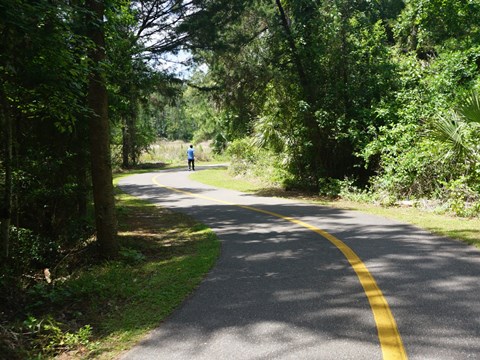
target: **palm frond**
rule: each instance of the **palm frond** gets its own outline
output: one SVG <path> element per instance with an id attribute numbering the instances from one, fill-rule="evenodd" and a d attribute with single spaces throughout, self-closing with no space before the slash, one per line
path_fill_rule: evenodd
<path id="1" fill-rule="evenodd" d="M 451 151 L 457 155 L 461 155 L 472 151 L 470 145 L 466 139 L 467 124 L 463 121 L 457 113 L 451 113 L 450 116 L 442 116 L 433 122 L 433 133 L 434 137 L 442 142 L 450 145 Z"/>
<path id="2" fill-rule="evenodd" d="M 266 147 L 270 146 L 276 150 L 281 150 L 285 142 L 281 127 L 277 122 L 276 118 L 269 116 L 264 116 L 266 117 L 259 118 L 256 123 L 254 128 L 255 132 L 254 141 L 253 139 L 255 145 L 261 147 Z"/>
<path id="3" fill-rule="evenodd" d="M 480 98 L 479 94 L 475 92 L 471 92 L 464 98 L 464 102 L 458 110 L 458 112 L 467 122 L 476 123 L 480 124 Z"/>

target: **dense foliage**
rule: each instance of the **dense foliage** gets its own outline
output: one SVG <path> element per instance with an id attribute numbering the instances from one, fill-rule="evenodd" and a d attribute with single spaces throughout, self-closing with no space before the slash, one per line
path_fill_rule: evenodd
<path id="1" fill-rule="evenodd" d="M 208 51 L 203 49 L 194 53 L 208 66 L 205 76 L 192 79 L 196 86 L 210 89 L 204 96 L 216 111 L 209 119 L 209 124 L 229 142 L 246 137 L 252 149 L 259 146 L 268 150 L 272 166 L 281 167 L 285 176 L 280 181 L 286 187 L 306 188 L 329 194 L 333 188 L 342 189 L 342 183 L 369 191 L 371 198 L 389 204 L 405 199 L 439 200 L 458 214 L 475 214 L 478 209 L 478 158 L 474 149 L 478 138 L 477 122 L 461 115 L 464 104 L 473 102 L 467 98 L 480 91 L 480 21 L 480 6 L 477 2 L 456 0 L 438 1 L 406 1 L 396 0 L 375 2 L 361 1 L 267 1 L 257 0 L 218 34 L 217 42 L 230 45 Z"/>
<path id="2" fill-rule="evenodd" d="M 79 253 L 89 252 L 91 260 L 116 257 L 119 249 L 114 209 L 110 145 L 121 144 L 122 149 L 119 164 L 129 167 L 137 161 L 139 153 L 155 140 L 152 116 L 147 110 L 153 92 L 166 97 L 174 95 L 172 76 L 155 69 L 140 38 L 139 13 L 137 3 L 121 0 L 96 1 L 34 0 L 7 0 L 0 3 L 0 176 L 0 304 L 0 352 L 5 355 L 3 325 L 6 320 L 19 319 L 28 315 L 28 293 L 39 282 L 43 283 L 67 275 L 74 267 L 85 263 Z M 111 98 L 108 105 L 106 96 L 108 91 Z"/>

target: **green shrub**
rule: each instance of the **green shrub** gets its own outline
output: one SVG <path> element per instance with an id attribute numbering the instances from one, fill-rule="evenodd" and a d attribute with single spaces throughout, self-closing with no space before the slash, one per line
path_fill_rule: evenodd
<path id="1" fill-rule="evenodd" d="M 323 196 L 334 197 L 338 196 L 340 194 L 342 186 L 342 181 L 338 179 L 330 178 L 321 178 L 318 183 L 319 193 L 319 195 Z"/>
<path id="2" fill-rule="evenodd" d="M 445 190 L 446 201 L 449 210 L 458 216 L 465 217 L 470 217 L 477 216 L 480 212 L 480 195 L 468 185 L 468 181 L 466 177 L 460 177 L 460 178 L 443 183 Z"/>
<path id="3" fill-rule="evenodd" d="M 136 264 L 145 261 L 146 257 L 139 251 L 138 250 L 125 247 L 121 247 L 120 252 L 121 259 L 126 263 L 131 264 Z"/>
<path id="4" fill-rule="evenodd" d="M 260 181 L 266 185 L 277 186 L 285 183 L 289 176 L 287 170 L 285 170 L 280 158 L 269 150 L 257 147 L 250 138 L 236 139 L 229 145 L 226 152 L 231 161 L 229 171 L 234 176 L 239 176 Z"/>
<path id="5" fill-rule="evenodd" d="M 38 319 L 30 315 L 23 323 L 22 332 L 28 335 L 29 340 L 29 352 L 35 357 L 39 358 L 43 355 L 53 356 L 65 351 L 76 348 L 81 345 L 85 346 L 89 344 L 89 340 L 92 334 L 92 329 L 90 325 L 86 325 L 82 327 L 75 332 L 71 332 L 62 330 L 63 324 L 49 317 Z"/>
<path id="6" fill-rule="evenodd" d="M 18 274 L 22 274 L 34 271 L 40 268 L 50 266 L 58 261 L 60 252 L 60 245 L 58 241 L 53 239 L 41 236 L 28 229 L 19 228 L 12 226 L 10 230 L 11 238 L 11 262 Z"/>
<path id="7" fill-rule="evenodd" d="M 252 143 L 250 139 L 246 138 L 238 139 L 229 144 L 227 150 L 227 154 L 231 159 L 231 164 L 229 170 L 234 175 L 246 175 L 250 167 L 254 166 L 254 165 L 258 160 L 258 156 Z"/>
<path id="8" fill-rule="evenodd" d="M 340 182 L 340 191 L 338 195 L 343 199 L 351 201 L 367 203 L 375 201 L 375 195 L 367 189 L 361 188 L 355 185 L 353 180 L 347 178 Z"/>

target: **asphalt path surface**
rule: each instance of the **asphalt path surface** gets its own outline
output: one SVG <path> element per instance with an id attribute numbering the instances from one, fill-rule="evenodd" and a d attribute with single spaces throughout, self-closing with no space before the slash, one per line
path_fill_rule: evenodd
<path id="1" fill-rule="evenodd" d="M 298 220 L 329 233 L 347 245 L 361 260 L 376 281 L 393 315 L 408 358 L 441 360 L 480 359 L 480 251 L 456 241 L 434 235 L 409 225 L 363 213 L 319 206 L 277 198 L 261 197 L 229 190 L 219 189 L 189 180 L 189 171 L 175 170 L 135 175 L 122 179 L 119 185 L 126 192 L 172 210 L 188 214 L 212 228 L 221 241 L 222 251 L 216 265 L 192 296 L 144 340 L 124 355 L 122 359 L 377 359 L 387 358 L 379 341 L 379 327 L 369 302 L 373 299 L 364 290 L 357 275 L 343 253 L 328 240 L 302 225 L 268 213 Z"/>

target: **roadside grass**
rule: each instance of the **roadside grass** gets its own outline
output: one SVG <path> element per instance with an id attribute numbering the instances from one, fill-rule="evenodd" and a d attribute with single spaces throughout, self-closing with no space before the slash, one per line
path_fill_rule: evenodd
<path id="1" fill-rule="evenodd" d="M 215 263 L 220 251 L 220 244 L 215 234 L 204 225 L 183 214 L 173 212 L 125 194 L 116 186 L 116 200 L 119 240 L 121 248 L 119 259 L 107 262 L 97 262 L 93 242 L 75 256 L 84 257 L 83 265 L 64 277 L 54 278 L 52 284 L 40 283 L 32 291 L 27 314 L 31 314 L 25 324 L 18 327 L 32 331 L 22 342 L 22 349 L 11 359 L 47 359 L 55 357 L 61 359 L 113 359 L 132 346 L 158 325 L 192 293 Z M 120 178 L 132 173 L 115 175 L 115 185 Z"/>
<path id="2" fill-rule="evenodd" d="M 460 240 L 464 242 L 480 248 L 480 218 L 475 218 L 469 219 L 446 215 L 438 214 L 415 208 L 405 207 L 385 207 L 373 204 L 356 202 L 339 199 L 334 200 L 318 196 L 308 195 L 296 192 L 288 192 L 278 188 L 266 188 L 260 183 L 249 182 L 247 179 L 238 179 L 231 176 L 225 168 L 204 170 L 190 175 L 191 178 L 200 182 L 218 187 L 232 189 L 255 194 L 261 196 L 273 196 L 289 198 L 342 209 L 359 211 L 392 219 L 411 224 L 429 231 L 436 234 Z"/>
<path id="3" fill-rule="evenodd" d="M 250 181 L 245 180 L 241 178 L 235 178 L 229 175 L 226 165 L 221 167 L 217 167 L 213 169 L 204 170 L 195 172 L 190 175 L 191 179 L 204 183 L 217 187 L 240 191 L 243 192 L 256 192 L 264 189 L 262 183 L 257 183 Z"/>
<path id="4" fill-rule="evenodd" d="M 219 254 L 220 246 L 216 235 L 204 225 L 196 222 L 186 215 L 161 208 L 123 193 L 117 188 L 116 197 L 119 227 L 118 232 L 122 246 L 122 261 L 110 263 L 101 266 L 94 271 L 89 271 L 78 279 L 80 283 L 91 283 L 104 284 L 91 291 L 96 303 L 90 305 L 86 317 L 94 330 L 94 339 L 85 358 L 112 359 L 122 351 L 128 349 L 151 330 L 158 326 L 199 284 L 214 264 Z M 115 177 L 115 183 L 127 174 Z"/>

